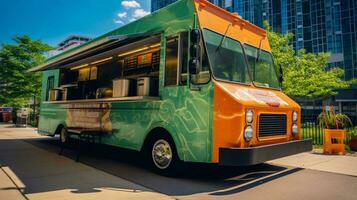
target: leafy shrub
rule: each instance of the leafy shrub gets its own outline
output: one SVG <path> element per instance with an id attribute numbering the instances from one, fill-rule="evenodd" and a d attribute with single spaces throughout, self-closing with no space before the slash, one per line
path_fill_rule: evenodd
<path id="1" fill-rule="evenodd" d="M 349 128 L 353 126 L 351 119 L 346 115 L 341 113 L 334 115 L 334 113 L 329 111 L 325 111 L 327 112 L 322 112 L 318 117 L 318 121 L 320 125 L 327 129 L 342 129 Z"/>
<path id="2" fill-rule="evenodd" d="M 349 130 L 348 133 L 350 136 L 351 134 L 351 137 L 357 138 L 357 126 L 355 126 L 355 127 Z"/>

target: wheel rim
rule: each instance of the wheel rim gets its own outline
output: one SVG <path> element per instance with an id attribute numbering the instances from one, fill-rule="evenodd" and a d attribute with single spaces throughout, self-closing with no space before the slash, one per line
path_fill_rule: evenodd
<path id="1" fill-rule="evenodd" d="M 60 139 L 62 143 L 65 143 L 67 139 L 67 132 L 65 128 L 62 128 L 60 136 Z"/>
<path id="2" fill-rule="evenodd" d="M 156 141 L 154 145 L 153 146 L 152 153 L 152 157 L 153 161 L 156 166 L 157 167 L 161 169 L 166 169 L 170 164 L 172 160 L 172 150 L 170 144 L 165 140 L 161 139 L 157 141 Z"/>

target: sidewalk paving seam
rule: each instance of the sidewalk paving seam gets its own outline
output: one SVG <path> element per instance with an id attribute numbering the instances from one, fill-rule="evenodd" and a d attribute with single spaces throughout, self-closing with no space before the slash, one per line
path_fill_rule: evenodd
<path id="1" fill-rule="evenodd" d="M 14 185 L 16 188 L 20 193 L 26 200 L 29 200 L 27 197 L 19 187 L 16 183 L 2 167 L 0 164 L 0 167 L 3 172 L 9 179 Z"/>
<path id="2" fill-rule="evenodd" d="M 357 178 L 357 175 L 355 175 L 343 173 L 332 171 L 323 170 L 311 168 L 309 168 L 298 166 L 294 166 L 281 164 L 273 163 L 269 163 L 277 166 L 285 167 L 300 168 L 307 170 L 315 171 L 319 172 L 323 172 L 328 173 L 341 175 L 348 176 L 352 177 Z"/>

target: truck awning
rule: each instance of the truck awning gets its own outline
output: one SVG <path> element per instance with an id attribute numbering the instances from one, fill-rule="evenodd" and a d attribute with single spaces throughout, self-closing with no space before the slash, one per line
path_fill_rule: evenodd
<path id="1" fill-rule="evenodd" d="M 30 72 L 35 72 L 47 70 L 52 69 L 62 68 L 61 66 L 84 59 L 88 57 L 91 57 L 101 53 L 118 47 L 125 44 L 128 44 L 135 41 L 155 35 L 151 33 L 145 32 L 147 33 L 140 33 L 124 35 L 119 35 L 109 36 L 86 43 L 78 47 L 76 47 L 58 55 L 48 59 L 46 63 L 32 68 L 27 71 Z"/>

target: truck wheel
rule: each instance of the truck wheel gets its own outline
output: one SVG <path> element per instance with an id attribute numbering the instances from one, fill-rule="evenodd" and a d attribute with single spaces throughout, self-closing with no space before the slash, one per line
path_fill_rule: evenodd
<path id="1" fill-rule="evenodd" d="M 64 126 L 61 130 L 60 135 L 60 142 L 62 143 L 66 143 L 68 141 L 68 137 L 67 130 Z"/>
<path id="2" fill-rule="evenodd" d="M 149 162 L 152 168 L 157 172 L 161 174 L 167 175 L 172 174 L 177 167 L 178 162 L 178 158 L 175 145 L 171 138 L 167 136 L 161 136 L 157 137 L 153 137 L 151 141 L 146 153 L 147 155 L 147 159 Z"/>

